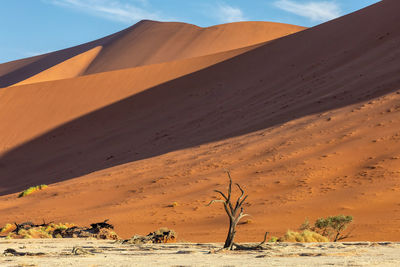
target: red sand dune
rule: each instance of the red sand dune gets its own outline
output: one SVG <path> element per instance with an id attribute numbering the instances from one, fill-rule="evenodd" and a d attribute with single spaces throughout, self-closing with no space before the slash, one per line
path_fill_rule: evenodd
<path id="1" fill-rule="evenodd" d="M 75 47 L 32 58 L 20 60 L 0 65 L 0 87 L 76 77 L 82 75 L 134 67 L 212 54 L 254 45 L 293 33 L 305 28 L 281 23 L 259 22 L 247 22 L 233 23 L 204 28 L 189 24 L 172 22 L 166 23 L 144 20 L 129 28 L 120 32 L 92 42 Z"/>
<path id="2" fill-rule="evenodd" d="M 225 52 L 218 50 L 208 52 L 193 42 L 193 55 L 169 53 L 162 49 L 152 58 L 146 57 L 127 67 L 122 59 L 113 61 L 109 70 L 102 67 L 120 47 L 130 46 L 114 40 L 108 49 L 103 48 L 81 77 L 16 86 L 0 89 L 0 131 L 1 223 L 27 220 L 70 221 L 81 224 L 109 218 L 118 232 L 127 237 L 135 233 L 143 234 L 162 226 L 173 228 L 187 241 L 223 241 L 226 233 L 226 217 L 221 206 L 205 207 L 214 196 L 212 189 L 225 190 L 227 179 L 223 169 L 230 169 L 234 180 L 243 185 L 249 196 L 246 212 L 252 215 L 252 223 L 239 226 L 237 237 L 239 241 L 258 241 L 266 230 L 278 236 L 288 229 L 295 229 L 308 217 L 312 220 L 318 217 L 339 214 L 349 214 L 355 217 L 353 240 L 400 240 L 400 116 L 400 22 L 398 18 L 400 1 L 385 0 L 368 8 L 301 32 L 251 47 Z M 49 189 L 18 200 L 15 193 L 29 186 L 43 183 L 50 184 Z M 148 27 L 164 28 L 163 23 L 150 23 Z M 241 24 L 227 26 L 233 33 Z M 180 204 L 173 208 L 168 206 L 174 202 Z M 242 45 L 224 48 L 231 50 Z"/>

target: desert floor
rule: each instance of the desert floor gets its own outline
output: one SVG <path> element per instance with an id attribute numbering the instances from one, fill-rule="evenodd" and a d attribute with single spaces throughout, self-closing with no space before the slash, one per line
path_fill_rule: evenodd
<path id="1" fill-rule="evenodd" d="M 358 242 L 330 243 L 279 243 L 266 245 L 265 250 L 259 251 L 252 251 L 214 252 L 223 246 L 218 243 L 199 244 L 191 243 L 186 243 L 151 245 L 126 245 L 112 241 L 84 240 L 80 239 L 56 240 L 9 240 L 1 239 L 0 244 L 0 251 L 12 248 L 18 252 L 39 253 L 43 254 L 27 256 L 14 256 L 1 253 L 0 260 L 0 266 L 131 266 L 330 266 L 334 265 L 343 266 L 400 266 L 400 243 L 384 242 Z"/>

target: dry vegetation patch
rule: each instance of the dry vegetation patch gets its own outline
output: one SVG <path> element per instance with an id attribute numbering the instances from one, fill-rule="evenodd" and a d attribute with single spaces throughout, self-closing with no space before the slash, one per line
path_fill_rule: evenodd
<path id="1" fill-rule="evenodd" d="M 129 239 L 122 242 L 125 244 L 146 244 L 167 243 L 175 243 L 177 239 L 177 235 L 175 231 L 167 228 L 161 228 L 156 231 L 150 233 L 146 236 L 135 235 Z"/>
<path id="2" fill-rule="evenodd" d="M 115 240 L 119 239 L 118 235 L 113 231 L 114 227 L 110 224 L 108 224 L 106 219 L 104 222 L 91 224 L 91 227 L 79 227 L 72 223 L 52 223 L 35 224 L 31 222 L 25 222 L 21 224 L 13 223 L 15 224 L 7 224 L 2 228 L 0 232 L 0 236 L 4 236 L 8 239 L 17 239 L 40 238 L 85 238 L 108 239 Z"/>
<path id="3" fill-rule="evenodd" d="M 37 191 L 39 191 L 47 188 L 48 186 L 44 184 L 42 185 L 34 186 L 27 189 L 21 192 L 18 196 L 18 198 L 24 197 L 29 195 Z"/>

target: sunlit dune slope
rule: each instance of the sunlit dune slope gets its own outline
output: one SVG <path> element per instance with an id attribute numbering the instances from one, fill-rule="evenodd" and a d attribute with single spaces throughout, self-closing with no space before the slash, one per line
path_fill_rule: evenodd
<path id="1" fill-rule="evenodd" d="M 127 237 L 136 233 L 145 234 L 163 225 L 175 229 L 184 241 L 224 241 L 227 223 L 222 206 L 205 207 L 213 195 L 212 189 L 225 190 L 227 179 L 223 169 L 231 169 L 233 178 L 249 193 L 249 204 L 245 206 L 253 222 L 239 226 L 237 241 L 258 241 L 266 230 L 273 235 L 283 234 L 288 228 L 295 229 L 308 217 L 312 220 L 318 217 L 339 214 L 354 215 L 355 221 L 352 240 L 400 240 L 400 153 L 400 22 L 398 18 L 400 1 L 386 0 L 363 10 L 321 25 L 265 44 L 204 68 L 194 69 L 186 75 L 174 78 L 166 75 L 164 80 L 150 84 L 146 77 L 138 84 L 122 75 L 134 74 L 141 68 L 150 70 L 145 74 L 156 79 L 158 72 L 151 66 L 98 74 L 72 79 L 7 88 L 0 92 L 0 119 L 0 125 L 6 125 L 9 130 L 0 132 L 10 147 L 3 148 L 0 162 L 1 192 L 0 203 L 1 223 L 26 220 L 71 221 L 82 224 L 109 218 L 116 226 L 116 231 Z M 49 188 L 28 198 L 17 199 L 14 193 L 26 187 L 43 183 L 50 184 Z M 33 128 L 39 136 L 26 140 Z M 93 108 L 85 110 L 86 104 Z M 170 207 L 176 201 L 178 206 Z"/>
<path id="2" fill-rule="evenodd" d="M 302 27 L 285 24 L 266 22 L 242 22 L 219 25 L 207 28 L 201 28 L 191 24 L 170 22 L 169 23 L 144 20 L 120 32 L 92 42 L 71 48 L 28 59 L 20 60 L 0 65 L 0 87 L 76 77 L 82 75 L 147 65 L 212 54 L 254 45 L 284 36 L 305 29 Z"/>
<path id="3" fill-rule="evenodd" d="M 54 52 L 25 59 L 18 60 L 6 63 L 0 64 L 0 88 L 10 86 L 27 79 L 70 59 L 88 51 L 96 47 L 100 47 L 124 34 L 128 29 L 122 31 L 100 39 L 98 40 L 73 47 Z M 82 65 L 88 65 L 88 62 L 83 60 L 80 65 L 75 63 L 72 67 L 77 67 L 82 70 Z M 71 69 L 67 72 L 70 73 Z"/>
<path id="4" fill-rule="evenodd" d="M 135 26 L 131 31 L 117 40 L 106 45 L 99 55 L 88 68 L 86 73 L 93 73 L 138 66 L 164 62 L 216 53 L 257 44 L 271 40 L 303 30 L 303 27 L 285 24 L 266 22 L 241 22 L 225 24 L 206 28 L 201 28 L 194 25 L 181 23 L 163 23 L 151 21 L 142 21 Z"/>
<path id="5" fill-rule="evenodd" d="M 20 82 L 13 85 L 19 85 L 28 84 L 47 81 L 57 80 L 69 78 L 76 77 L 80 76 L 84 74 L 87 68 L 93 60 L 98 54 L 102 48 L 101 46 L 97 46 L 87 51 L 77 55 L 54 66 L 41 72 L 40 73 Z"/>

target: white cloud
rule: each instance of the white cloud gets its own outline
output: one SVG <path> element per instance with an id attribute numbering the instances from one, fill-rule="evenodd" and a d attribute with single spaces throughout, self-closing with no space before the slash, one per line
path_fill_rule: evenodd
<path id="1" fill-rule="evenodd" d="M 242 11 L 240 8 L 235 7 L 225 4 L 218 4 L 217 9 L 216 17 L 220 20 L 220 22 L 226 23 L 246 20 Z"/>
<path id="2" fill-rule="evenodd" d="M 148 5 L 146 0 L 135 0 L 136 4 L 128 3 L 128 1 L 118 0 L 48 0 L 47 2 L 60 6 L 64 7 L 71 8 L 93 15 L 101 17 L 107 19 L 124 23 L 131 24 L 143 19 L 161 20 L 159 12 L 153 12 L 145 10 L 142 6 Z"/>
<path id="3" fill-rule="evenodd" d="M 331 20 L 340 16 L 342 12 L 339 6 L 335 2 L 329 1 L 315 1 L 311 2 L 301 3 L 295 1 L 287 0 L 279 0 L 274 2 L 274 5 L 279 8 L 286 11 L 300 16 L 305 17 L 313 21 L 321 22 Z"/>

